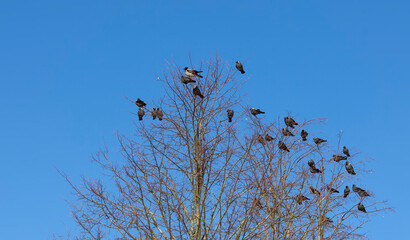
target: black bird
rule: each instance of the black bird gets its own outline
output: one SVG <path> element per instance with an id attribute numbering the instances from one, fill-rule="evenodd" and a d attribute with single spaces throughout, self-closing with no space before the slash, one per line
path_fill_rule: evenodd
<path id="1" fill-rule="evenodd" d="M 347 185 L 345 189 L 344 188 L 344 193 L 343 197 L 345 198 L 349 195 L 350 191 L 350 189 Z"/>
<path id="2" fill-rule="evenodd" d="M 309 160 L 308 163 L 310 172 L 313 173 L 322 173 L 322 171 L 316 168 L 315 164 L 313 160 Z"/>
<path id="3" fill-rule="evenodd" d="M 309 189 L 312 194 L 315 194 L 320 195 L 320 192 L 316 189 L 311 186 L 310 185 Z"/>
<path id="4" fill-rule="evenodd" d="M 143 120 L 143 117 L 145 113 L 144 109 L 141 107 L 140 106 L 138 113 L 139 121 Z"/>
<path id="5" fill-rule="evenodd" d="M 185 76 L 182 75 L 181 78 L 181 82 L 184 84 L 193 83 L 197 82 L 189 77 Z"/>
<path id="6" fill-rule="evenodd" d="M 358 210 L 362 212 L 367 213 L 365 208 L 363 204 L 361 203 L 359 203 L 358 206 Z"/>
<path id="7" fill-rule="evenodd" d="M 333 193 L 338 193 L 340 192 L 336 189 L 332 188 L 329 186 L 327 186 L 327 188 L 328 192 Z"/>
<path id="8" fill-rule="evenodd" d="M 303 130 L 301 132 L 301 136 L 303 141 L 306 141 L 307 139 L 308 134 L 307 131 Z"/>
<path id="9" fill-rule="evenodd" d="M 338 162 L 342 160 L 347 160 L 347 157 L 339 155 L 335 154 L 337 155 L 333 155 L 333 160 L 336 162 Z"/>
<path id="10" fill-rule="evenodd" d="M 241 73 L 242 74 L 246 73 L 245 72 L 243 68 L 243 66 L 240 61 L 236 61 L 236 67 Z"/>
<path id="11" fill-rule="evenodd" d="M 139 98 L 138 98 L 135 103 L 138 107 L 142 107 L 146 106 L 146 103 Z"/>
<path id="12" fill-rule="evenodd" d="M 346 161 L 345 167 L 348 173 L 352 175 L 356 175 L 355 170 L 354 172 L 353 166 L 349 163 L 351 162 Z"/>
<path id="13" fill-rule="evenodd" d="M 191 69 L 190 69 L 187 67 L 184 68 L 186 76 L 191 77 L 189 78 L 197 77 L 202 78 L 204 77 L 199 74 L 200 73 L 203 71 L 199 71 Z"/>
<path id="14" fill-rule="evenodd" d="M 322 173 L 322 171 L 316 168 L 311 168 L 313 167 L 309 168 L 311 173 L 315 173 L 313 174 L 318 173 Z"/>
<path id="15" fill-rule="evenodd" d="M 290 151 L 285 144 L 286 143 L 284 143 L 281 141 L 279 141 L 278 144 L 279 149 L 289 152 L 290 152 Z"/>
<path id="16" fill-rule="evenodd" d="M 252 115 L 257 116 L 255 115 L 261 114 L 265 114 L 265 112 L 264 112 L 259 109 L 251 108 L 250 110 Z"/>
<path id="17" fill-rule="evenodd" d="M 286 128 L 282 128 L 282 134 L 285 136 L 294 136 L 294 134 L 291 134 L 293 133 Z"/>
<path id="18" fill-rule="evenodd" d="M 357 192 L 358 193 L 360 197 L 365 197 L 370 196 L 366 191 L 358 187 L 357 187 L 353 184 L 352 188 L 354 192 Z"/>
<path id="19" fill-rule="evenodd" d="M 293 130 L 294 126 L 294 125 L 298 125 L 294 119 L 288 116 L 284 118 L 284 119 L 286 126 L 291 127 Z"/>
<path id="20" fill-rule="evenodd" d="M 161 109 L 159 108 L 157 108 L 156 111 L 156 115 L 161 122 L 163 119 L 163 113 Z"/>
<path id="21" fill-rule="evenodd" d="M 194 96 L 198 96 L 203 99 L 204 97 L 201 92 L 199 88 L 197 87 L 199 86 L 195 86 L 193 89 L 193 92 Z"/>
<path id="22" fill-rule="evenodd" d="M 318 145 L 322 143 L 326 142 L 328 141 L 317 137 L 314 137 L 313 139 L 316 145 L 317 144 Z"/>
<path id="23" fill-rule="evenodd" d="M 260 144 L 265 145 L 264 137 L 261 135 L 259 135 L 257 139 L 259 143 L 262 143 Z"/>
<path id="24" fill-rule="evenodd" d="M 232 122 L 232 119 L 234 115 L 234 111 L 230 109 L 227 110 L 228 122 Z"/>
<path id="25" fill-rule="evenodd" d="M 315 166 L 315 162 L 313 160 L 309 160 L 308 163 L 309 167 L 313 168 L 317 168 Z"/>
<path id="26" fill-rule="evenodd" d="M 157 116 L 157 112 L 156 108 L 152 108 L 151 114 L 153 118 L 153 120 L 155 120 Z"/>
<path id="27" fill-rule="evenodd" d="M 296 197 L 296 202 L 300 205 L 301 205 L 303 201 L 310 200 L 310 199 L 306 197 L 301 194 L 298 194 Z"/>
<path id="28" fill-rule="evenodd" d="M 347 149 L 345 145 L 343 148 L 343 153 L 348 157 L 350 157 L 350 154 L 348 148 Z"/>
<path id="29" fill-rule="evenodd" d="M 275 139 L 267 133 L 265 135 L 265 140 L 269 142 Z"/>

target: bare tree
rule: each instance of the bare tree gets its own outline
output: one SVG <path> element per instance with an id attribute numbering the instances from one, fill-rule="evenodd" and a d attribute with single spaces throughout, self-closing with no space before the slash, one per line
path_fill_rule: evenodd
<path id="1" fill-rule="evenodd" d="M 332 155 L 342 156 L 340 148 L 341 137 L 336 140 L 337 146 L 334 150 L 325 142 L 317 144 L 312 140 L 314 133 L 310 132 L 305 142 L 301 136 L 302 129 L 309 132 L 309 125 L 322 123 L 323 119 L 285 123 L 281 117 L 271 123 L 272 114 L 254 116 L 247 105 L 243 102 L 240 90 L 245 80 L 237 79 L 238 73 L 235 67 L 224 63 L 217 57 L 190 68 L 203 70 L 203 78 L 181 78 L 184 74 L 183 67 L 170 62 L 161 80 L 164 86 L 165 96 L 154 106 L 163 110 L 163 121 L 147 118 L 137 122 L 135 134 L 131 137 L 117 135 L 123 159 L 112 160 L 106 148 L 93 158 L 105 172 L 108 182 L 83 178 L 78 186 L 65 176 L 74 190 L 77 201 L 72 204 L 74 218 L 82 230 L 79 239 L 193 239 L 197 240 L 230 239 L 352 239 L 365 237 L 360 230 L 372 214 L 385 210 L 383 203 L 376 201 L 374 195 L 361 197 L 358 192 L 352 192 L 345 198 L 343 190 L 347 184 L 350 188 L 366 172 L 358 154 L 352 153 L 348 160 L 358 175 L 347 174 L 345 167 L 346 160 L 340 160 Z M 234 110 L 232 122 L 228 122 L 227 109 Z M 358 210 L 358 203 L 364 204 L 367 213 Z M 150 113 L 156 109 L 146 107 L 145 112 Z M 310 160 L 314 161 L 314 169 L 311 165 Z M 200 97 L 199 90 L 204 97 Z"/>

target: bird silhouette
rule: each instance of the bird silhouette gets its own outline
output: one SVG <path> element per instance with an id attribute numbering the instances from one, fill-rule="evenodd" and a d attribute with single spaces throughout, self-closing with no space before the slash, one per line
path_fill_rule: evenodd
<path id="1" fill-rule="evenodd" d="M 140 106 L 138 113 L 139 121 L 142 121 L 143 119 L 143 117 L 145 113 L 144 109 L 141 107 Z"/>
<path id="2" fill-rule="evenodd" d="M 352 175 L 356 175 L 355 171 L 354 171 L 353 167 L 350 163 L 349 161 L 346 161 L 345 167 L 348 173 Z"/>
<path id="3" fill-rule="evenodd" d="M 339 155 L 335 154 L 337 155 L 333 155 L 333 160 L 336 162 L 338 162 L 342 160 L 347 160 L 347 157 Z"/>
<path id="4" fill-rule="evenodd" d="M 348 148 L 347 149 L 345 145 L 343 148 L 343 153 L 348 157 L 350 157 L 350 154 Z"/>
<path id="5" fill-rule="evenodd" d="M 157 108 L 156 111 L 156 115 L 161 122 L 163 119 L 163 113 L 161 109 L 159 108 Z"/>
<path id="6" fill-rule="evenodd" d="M 349 195 L 350 191 L 350 189 L 347 185 L 345 189 L 344 188 L 344 193 L 343 197 L 345 198 Z"/>
<path id="7" fill-rule="evenodd" d="M 303 129 L 301 132 L 301 136 L 303 141 L 306 141 L 307 140 L 308 132 Z"/>
<path id="8" fill-rule="evenodd" d="M 259 109 L 251 108 L 251 113 L 254 117 L 255 116 L 259 114 L 265 114 L 265 112 L 263 112 Z"/>
<path id="9" fill-rule="evenodd" d="M 151 114 L 153 118 L 153 120 L 155 120 L 157 116 L 157 112 L 156 108 L 152 108 Z"/>
<path id="10" fill-rule="evenodd" d="M 315 163 L 312 159 L 308 161 L 308 163 L 309 167 L 313 168 L 317 168 L 315 167 Z"/>
<path id="11" fill-rule="evenodd" d="M 359 193 L 357 194 L 361 197 L 365 197 L 370 196 L 366 191 L 360 188 L 353 184 L 352 188 L 353 190 L 353 192 Z"/>
<path id="12" fill-rule="evenodd" d="M 284 118 L 284 119 L 286 126 L 291 127 L 293 130 L 294 126 L 294 125 L 298 125 L 298 123 L 292 118 L 288 116 Z"/>
<path id="13" fill-rule="evenodd" d="M 333 223 L 333 221 L 329 218 L 325 216 L 323 216 L 321 220 L 323 224 Z"/>
<path id="14" fill-rule="evenodd" d="M 326 142 L 328 141 L 317 137 L 314 137 L 313 139 L 316 145 L 318 145 L 322 143 Z"/>
<path id="15" fill-rule="evenodd" d="M 261 135 L 259 135 L 257 139 L 259 143 L 262 143 L 260 144 L 265 145 L 264 137 Z"/>
<path id="16" fill-rule="evenodd" d="M 184 84 L 193 83 L 197 82 L 189 77 L 185 76 L 182 75 L 181 78 L 181 82 Z"/>
<path id="17" fill-rule="evenodd" d="M 232 119 L 234 115 L 234 111 L 230 109 L 227 110 L 228 122 L 232 122 Z"/>
<path id="18" fill-rule="evenodd" d="M 320 192 L 316 189 L 311 186 L 310 185 L 309 189 L 312 194 L 315 194 L 320 195 Z"/>
<path id="19" fill-rule="evenodd" d="M 284 143 L 281 141 L 279 141 L 278 144 L 279 149 L 289 152 L 290 152 L 290 151 L 285 144 L 286 143 Z"/>
<path id="20" fill-rule="evenodd" d="M 199 88 L 197 87 L 199 86 L 195 86 L 193 89 L 193 92 L 194 96 L 198 96 L 203 99 L 204 97 L 201 92 Z"/>
<path id="21" fill-rule="evenodd" d="M 313 168 L 311 167 L 309 168 L 310 172 L 315 174 L 316 173 L 322 173 L 322 171 L 316 168 Z"/>
<path id="22" fill-rule="evenodd" d="M 240 61 L 236 61 L 236 67 L 241 73 L 242 74 L 246 73 L 245 72 L 243 68 L 243 66 Z"/>
<path id="23" fill-rule="evenodd" d="M 301 205 L 303 201 L 310 200 L 310 199 L 306 197 L 301 194 L 298 194 L 296 197 L 296 202 L 300 205 Z"/>
<path id="24" fill-rule="evenodd" d="M 135 103 L 138 107 L 142 107 L 146 106 L 146 103 L 139 98 L 135 101 Z"/>
<path id="25" fill-rule="evenodd" d="M 265 140 L 269 142 L 275 139 L 267 133 L 265 135 Z"/>
<path id="26" fill-rule="evenodd" d="M 363 204 L 360 202 L 358 205 L 358 210 L 362 212 L 367 213 L 367 212 Z"/>
<path id="27" fill-rule="evenodd" d="M 294 134 L 291 134 L 293 133 L 286 128 L 282 128 L 282 134 L 285 136 L 294 136 Z"/>
<path id="28" fill-rule="evenodd" d="M 328 192 L 333 193 L 339 193 L 339 191 L 338 190 L 333 188 L 329 186 L 327 186 L 327 188 Z"/>
<path id="29" fill-rule="evenodd" d="M 187 67 L 184 68 L 186 76 L 191 77 L 189 78 L 197 77 L 202 78 L 204 77 L 199 74 L 200 73 L 204 71 L 199 71 L 191 69 L 190 69 Z"/>

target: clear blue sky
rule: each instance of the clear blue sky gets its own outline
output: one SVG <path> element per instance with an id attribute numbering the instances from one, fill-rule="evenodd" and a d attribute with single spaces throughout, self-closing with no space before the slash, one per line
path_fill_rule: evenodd
<path id="1" fill-rule="evenodd" d="M 25 239 L 45 239 L 53 233 L 62 234 L 75 229 L 64 198 L 70 198 L 70 189 L 54 168 L 60 169 L 77 179 L 83 174 L 94 176 L 100 172 L 88 159 L 106 142 L 114 152 L 118 150 L 114 135 L 117 130 L 126 134 L 133 129 L 133 118 L 128 112 L 136 109 L 123 96 L 142 98 L 153 102 L 161 93 L 161 87 L 155 76 L 161 74 L 167 59 L 174 59 L 179 65 L 188 65 L 188 50 L 197 64 L 199 58 L 208 58 L 217 52 L 227 61 L 246 60 L 245 68 L 251 79 L 246 85 L 247 101 L 264 109 L 273 118 L 292 112 L 298 120 L 322 117 L 330 119 L 323 128 L 328 138 L 334 138 L 340 130 L 344 130 L 343 143 L 361 152 L 361 156 L 375 158 L 369 165 L 375 172 L 364 178 L 361 185 L 372 190 L 380 200 L 388 200 L 397 212 L 378 215 L 365 229 L 370 239 L 408 239 L 410 207 L 409 179 L 410 159 L 408 152 L 410 148 L 410 1 L 236 1 L 76 1 L 41 1 L 3 1 L 0 5 L 0 162 L 0 239 L 10 240 Z"/>

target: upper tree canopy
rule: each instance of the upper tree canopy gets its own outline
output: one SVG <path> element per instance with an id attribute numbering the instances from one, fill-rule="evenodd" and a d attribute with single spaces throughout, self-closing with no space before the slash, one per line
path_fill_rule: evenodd
<path id="1" fill-rule="evenodd" d="M 380 210 L 373 194 L 369 190 L 356 187 L 366 168 L 356 153 L 340 146 L 341 139 L 328 140 L 310 131 L 310 125 L 321 123 L 321 119 L 305 121 L 289 116 L 276 117 L 274 112 L 264 112 L 264 106 L 253 106 L 243 102 L 241 87 L 244 82 L 246 65 L 242 63 L 226 64 L 218 57 L 187 68 L 171 64 L 161 80 L 166 91 L 161 101 L 151 104 L 143 98 L 136 102 L 139 119 L 136 129 L 136 135 L 132 137 L 118 136 L 123 159 L 112 160 L 106 151 L 102 151 L 94 157 L 108 175 L 107 183 L 84 179 L 82 185 L 72 185 L 79 202 L 74 204 L 74 216 L 82 231 L 81 239 L 216 239 L 351 239 L 363 237 L 360 230 L 371 214 Z"/>

